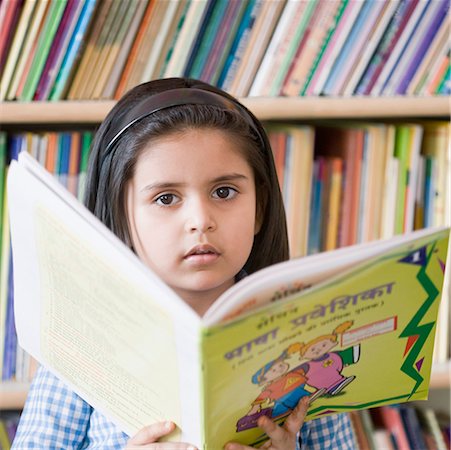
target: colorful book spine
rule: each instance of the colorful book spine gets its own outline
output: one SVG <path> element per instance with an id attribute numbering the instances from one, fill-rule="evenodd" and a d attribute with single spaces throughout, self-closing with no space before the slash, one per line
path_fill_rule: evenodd
<path id="1" fill-rule="evenodd" d="M 57 75 L 53 86 L 49 95 L 49 100 L 60 100 L 65 92 L 68 88 L 68 81 L 75 63 L 79 58 L 83 43 L 83 38 L 91 20 L 96 3 L 97 0 L 85 0 L 79 17 L 60 66 L 60 69 Z"/>
<path id="2" fill-rule="evenodd" d="M 33 98 L 49 52 L 54 37 L 66 6 L 67 0 L 61 0 L 59 1 L 50 3 L 48 13 L 40 35 L 37 44 L 36 52 L 27 78 L 22 92 L 20 96 L 20 100 L 25 101 L 31 101 Z"/>
<path id="3" fill-rule="evenodd" d="M 436 8 L 431 15 L 430 21 L 423 21 L 422 26 L 423 32 L 418 44 L 413 46 L 409 64 L 403 73 L 397 86 L 394 87 L 395 94 L 400 95 L 405 94 L 408 86 L 426 53 L 437 31 L 446 17 L 449 11 L 449 3 L 447 0 L 441 1 L 436 0 Z"/>

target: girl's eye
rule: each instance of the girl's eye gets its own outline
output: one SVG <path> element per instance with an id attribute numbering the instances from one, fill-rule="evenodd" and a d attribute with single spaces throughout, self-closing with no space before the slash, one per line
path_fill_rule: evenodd
<path id="1" fill-rule="evenodd" d="M 214 191 L 213 195 L 215 198 L 224 199 L 230 199 L 234 198 L 237 194 L 237 192 L 234 188 L 228 187 L 219 187 Z"/>
<path id="2" fill-rule="evenodd" d="M 164 194 L 155 199 L 155 203 L 161 206 L 168 206 L 172 205 L 177 202 L 178 198 L 176 195 L 172 194 Z"/>

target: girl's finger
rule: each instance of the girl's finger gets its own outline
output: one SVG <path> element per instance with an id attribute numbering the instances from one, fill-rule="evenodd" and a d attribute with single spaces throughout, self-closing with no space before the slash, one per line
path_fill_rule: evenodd
<path id="1" fill-rule="evenodd" d="M 306 416 L 309 405 L 309 397 L 303 397 L 298 403 L 295 409 L 291 413 L 288 417 L 283 427 L 290 433 L 295 434 L 299 431 L 303 424 Z"/>
<path id="2" fill-rule="evenodd" d="M 266 433 L 270 440 L 270 444 L 269 447 L 280 448 L 284 448 L 283 445 L 289 438 L 285 429 L 275 423 L 267 417 L 263 416 L 258 420 L 258 426 Z"/>
<path id="3" fill-rule="evenodd" d="M 129 440 L 129 444 L 134 445 L 141 445 L 150 443 L 157 442 L 159 438 L 165 436 L 174 430 L 175 426 L 174 422 L 161 422 L 147 426 L 138 431 L 136 435 L 135 435 Z"/>

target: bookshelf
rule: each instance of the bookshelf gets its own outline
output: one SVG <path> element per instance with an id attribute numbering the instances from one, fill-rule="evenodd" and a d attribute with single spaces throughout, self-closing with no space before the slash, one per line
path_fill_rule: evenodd
<path id="1" fill-rule="evenodd" d="M 131 0 L 128 15 L 114 7 L 109 11 L 102 0 L 85 0 L 73 3 L 73 9 L 64 10 L 55 3 L 48 11 L 31 0 L 23 2 L 1 2 L 0 14 L 5 20 L 0 46 L 2 78 L 0 89 L 0 123 L 3 130 L 51 129 L 74 128 L 87 125 L 92 128 L 99 124 L 121 94 L 135 84 L 153 78 L 184 75 L 199 78 L 221 87 L 238 97 L 262 121 L 311 123 L 322 120 L 406 120 L 429 119 L 449 121 L 451 116 L 449 73 L 449 13 L 446 0 L 419 2 L 416 11 L 409 10 L 409 2 L 386 2 L 386 9 L 380 2 L 326 1 L 299 2 L 295 0 L 255 1 L 255 8 L 237 8 L 226 25 L 216 9 L 229 7 L 235 2 L 186 1 L 186 9 L 174 7 L 178 3 L 164 0 Z M 22 409 L 29 384 L 0 381 L 0 410 Z M 431 387 L 436 392 L 449 391 L 451 384 L 451 361 L 433 365 Z M 217 41 L 209 23 L 211 17 L 217 18 L 216 29 L 226 29 L 226 41 Z M 304 87 L 294 97 L 286 92 L 303 76 Z M 334 73 L 349 74 L 345 84 L 334 84 Z M 217 64 L 215 76 L 205 62 L 214 58 Z M 108 48 L 104 44 L 109 31 L 111 41 L 119 45 Z M 208 44 L 201 53 L 196 46 L 200 41 Z M 39 49 L 36 58 L 31 49 L 34 41 Z M 154 12 L 152 4 L 160 4 L 159 13 Z M 309 46 L 303 36 L 310 36 Z M 311 72 L 302 74 L 303 66 Z M 222 55 L 213 54 L 220 48 Z M 447 301 L 451 297 L 450 286 Z"/>
<path id="2" fill-rule="evenodd" d="M 352 97 L 348 98 L 301 98 L 285 97 L 271 98 L 249 97 L 240 99 L 259 119 L 267 121 L 298 121 L 330 119 L 342 120 L 367 118 L 376 119 L 408 119 L 429 118 L 449 120 L 451 112 L 451 97 L 437 97 L 423 98 L 415 97 L 381 98 Z M 116 101 L 70 101 L 48 102 L 0 102 L 0 122 L 5 129 L 30 126 L 39 128 L 66 125 L 71 127 L 76 124 L 84 124 L 97 125 L 114 105 Z M 0 410 L 13 409 L 22 409 L 29 385 L 25 383 L 5 382 L 0 385 Z M 451 384 L 451 361 L 433 365 L 430 385 L 432 389 L 448 389 Z"/>

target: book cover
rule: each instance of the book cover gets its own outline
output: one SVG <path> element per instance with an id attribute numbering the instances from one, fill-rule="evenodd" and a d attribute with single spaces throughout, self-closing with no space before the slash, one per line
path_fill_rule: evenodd
<path id="1" fill-rule="evenodd" d="M 419 419 L 415 408 L 409 405 L 399 405 L 398 407 L 404 427 L 406 431 L 406 435 L 411 449 L 418 449 L 427 448 L 423 435 L 421 431 L 421 427 Z"/>
<path id="2" fill-rule="evenodd" d="M 319 392 L 309 410 L 308 419 L 332 413 L 426 398 L 432 362 L 433 334 L 446 261 L 449 228 L 423 231 L 277 264 L 245 278 L 222 295 L 202 318 L 197 315 L 25 151 L 9 168 L 8 183 L 14 264 L 16 323 L 21 346 L 52 370 L 95 408 L 104 413 L 129 434 L 156 420 L 171 418 L 179 427 L 172 439 L 190 442 L 200 447 L 219 448 L 232 438 L 255 446 L 267 439 L 255 427 L 256 416 L 266 414 L 281 421 L 290 411 L 265 392 L 273 380 L 266 376 L 268 367 L 280 362 L 287 378 L 297 378 L 289 397 L 293 401 L 303 395 Z M 324 343 L 319 357 L 312 347 Z"/>
<path id="3" fill-rule="evenodd" d="M 171 24 L 157 62 L 151 78 L 161 78 L 164 74 L 172 56 L 181 32 L 184 26 L 192 2 L 189 0 L 185 0 L 178 3 L 177 10 Z"/>
<path id="4" fill-rule="evenodd" d="M 389 29 L 388 26 L 399 6 L 400 1 L 392 0 L 390 2 L 386 2 L 384 6 L 367 36 L 364 44 L 350 71 L 346 81 L 342 85 L 340 89 L 340 95 L 347 96 L 353 95 L 366 68 L 378 45 L 386 34 Z"/>
<path id="5" fill-rule="evenodd" d="M 151 1 L 147 3 L 145 11 L 132 46 L 129 53 L 126 64 L 124 68 L 114 95 L 115 100 L 119 98 L 126 92 L 129 81 L 138 56 L 140 49 L 144 42 L 145 36 L 151 22 L 156 2 Z"/>
<path id="6" fill-rule="evenodd" d="M 68 169 L 67 189 L 75 196 L 77 196 L 78 188 L 78 177 L 80 165 L 81 147 L 81 138 L 82 140 L 81 132 L 77 131 L 78 132 L 71 132 L 70 147 Z"/>
<path id="7" fill-rule="evenodd" d="M 55 35 L 38 84 L 34 96 L 34 100 L 47 100 L 49 94 L 62 62 L 63 58 L 68 46 L 77 21 L 82 10 L 83 2 L 78 0 L 68 0 L 68 2 Z"/>
<path id="8" fill-rule="evenodd" d="M 204 0 L 199 0 L 195 1 L 191 1 L 183 24 L 176 41 L 170 58 L 164 71 L 164 77 L 177 77 L 182 76 L 193 46 L 197 40 L 203 20 L 204 14 L 207 7 L 211 2 Z"/>
<path id="9" fill-rule="evenodd" d="M 323 205 L 322 203 L 324 199 L 323 191 L 324 187 L 324 174 L 325 158 L 320 156 L 313 161 L 313 168 L 311 192 L 310 207 L 309 229 L 308 238 L 308 247 L 307 252 L 309 255 L 318 253 L 321 251 L 322 245 L 321 239 L 322 237 L 321 233 L 323 218 L 322 220 Z"/>
<path id="10" fill-rule="evenodd" d="M 315 143 L 315 155 L 339 157 L 343 159 L 344 169 L 344 176 L 340 223 L 339 230 L 339 246 L 345 246 L 357 243 L 357 236 L 359 213 L 359 202 L 361 179 L 361 171 L 365 134 L 365 129 L 358 126 L 344 126 L 322 126 L 317 127 Z"/>
<path id="11" fill-rule="evenodd" d="M 415 34 L 415 31 L 421 22 L 426 12 L 431 6 L 433 2 L 426 2 L 418 1 L 415 5 L 413 11 L 409 14 L 408 19 L 405 23 L 400 34 L 393 47 L 388 54 L 387 58 L 384 62 L 379 73 L 375 79 L 369 92 L 370 95 L 375 96 L 381 95 L 392 74 L 393 74 L 396 69 L 398 64 L 402 59 L 404 52 L 407 47 L 409 42 Z"/>
<path id="12" fill-rule="evenodd" d="M 397 76 L 393 78 L 392 85 L 389 84 L 384 91 L 401 95 L 406 93 L 407 87 L 414 75 L 426 52 L 430 45 L 433 38 L 448 14 L 450 4 L 446 1 L 436 1 L 436 8 L 432 9 L 428 17 L 424 17 L 421 24 L 416 33 L 416 39 L 412 41 L 404 56 L 405 63 L 400 67 L 397 68 Z"/>
<path id="13" fill-rule="evenodd" d="M 81 202 L 84 197 L 85 185 L 85 181 L 88 161 L 90 148 L 92 141 L 93 137 L 93 133 L 89 131 L 82 132 L 82 139 L 80 160 L 78 178 L 78 191 L 76 196 Z"/>
<path id="14" fill-rule="evenodd" d="M 75 67 L 80 59 L 82 54 L 82 50 L 86 41 L 86 34 L 95 10 L 96 0 L 84 0 L 83 7 L 67 48 L 49 95 L 50 100 L 61 100 L 69 88 L 69 83 Z"/>
<path id="15" fill-rule="evenodd" d="M 24 0 L 18 0 L 16 1 L 5 1 L 0 4 L 0 20 L 2 24 L 0 31 L 0 73 L 2 73 L 7 59 L 14 36 L 16 28 L 18 22 L 24 6 Z"/>
<path id="16" fill-rule="evenodd" d="M 359 450 L 372 450 L 364 427 L 362 419 L 358 411 L 350 411 L 349 415 L 354 433 L 357 443 Z"/>
<path id="17" fill-rule="evenodd" d="M 353 65 L 361 53 L 363 46 L 367 44 L 368 37 L 381 12 L 386 5 L 386 2 L 372 1 L 368 2 L 363 2 L 363 5 L 339 53 L 336 58 L 322 90 L 322 94 L 334 96 L 339 94 L 351 70 Z"/>
<path id="18" fill-rule="evenodd" d="M 205 17 L 194 47 L 191 52 L 187 67 L 185 69 L 185 76 L 193 78 L 200 78 L 205 67 L 208 62 L 209 55 L 213 48 L 216 37 L 220 32 L 223 25 L 223 19 L 226 13 L 228 7 L 231 2 L 224 0 L 217 0 L 212 6 L 211 13 Z M 210 12 L 210 8 L 208 8 L 206 12 Z"/>
<path id="19" fill-rule="evenodd" d="M 148 49 L 146 56 L 146 60 L 138 80 L 139 83 L 145 82 L 155 78 L 158 70 L 158 64 L 159 60 L 164 53 L 171 41 L 171 39 L 176 30 L 176 26 L 181 13 L 185 4 L 185 0 L 181 1 L 166 1 L 161 4 L 161 15 L 157 21 L 153 25 L 156 29 L 152 38 L 152 44 Z"/>
<path id="20" fill-rule="evenodd" d="M 251 33 L 256 21 L 256 18 L 261 11 L 263 4 L 262 0 L 250 0 L 247 4 L 241 21 L 236 32 L 231 45 L 230 50 L 225 60 L 223 68 L 218 79 L 218 86 L 226 90 L 228 89 L 235 75 L 249 41 Z"/>
<path id="21" fill-rule="evenodd" d="M 271 83 L 275 80 L 277 72 L 282 63 L 287 51 L 287 47 L 292 43 L 296 32 L 297 26 L 300 22 L 307 5 L 305 1 L 288 0 L 285 4 L 267 47 L 264 52 L 261 62 L 249 91 L 249 96 L 268 96 Z"/>
<path id="22" fill-rule="evenodd" d="M 359 14 L 364 2 L 354 1 L 348 1 L 335 29 L 322 56 L 318 66 L 315 71 L 306 94 L 309 95 L 320 95 L 327 80 L 330 72 L 336 60 L 339 55 L 348 35 L 352 28 L 355 21 Z"/>
<path id="23" fill-rule="evenodd" d="M 124 43 L 125 38 L 128 33 L 131 22 L 133 18 L 139 2 L 138 0 L 130 0 L 127 2 L 121 2 L 121 7 L 118 11 L 113 25 L 105 43 L 104 49 L 99 57 L 98 64 L 100 68 L 97 80 L 94 84 L 90 94 L 88 98 L 95 99 L 103 98 L 102 93 L 110 77 L 112 72 L 116 66 L 120 67 L 117 61 L 118 55 Z"/>
<path id="24" fill-rule="evenodd" d="M 45 22 L 38 38 L 37 47 L 23 90 L 19 96 L 20 100 L 25 101 L 31 101 L 33 98 L 40 78 L 55 35 L 67 3 L 67 0 L 63 0 L 55 2 L 50 2 L 48 11 Z"/>
<path id="25" fill-rule="evenodd" d="M 81 98 L 80 95 L 88 78 L 92 68 L 95 54 L 101 34 L 107 32 L 107 19 L 110 17 L 109 12 L 113 5 L 113 0 L 104 0 L 97 3 L 99 7 L 95 8 L 95 13 L 92 22 L 93 26 L 88 29 L 88 33 L 85 37 L 85 43 L 83 47 L 83 52 L 71 78 L 70 83 L 65 94 L 66 99 L 73 100 Z"/>
<path id="26" fill-rule="evenodd" d="M 448 91 L 449 89 L 449 78 L 450 77 L 446 78 L 449 73 L 449 65 L 451 49 L 449 47 L 448 43 L 439 56 L 437 60 L 437 63 L 432 66 L 430 71 L 431 77 L 426 82 L 423 90 L 426 95 L 433 95 L 439 93 L 442 86 L 442 81 L 444 88 L 448 83 Z"/>
<path id="27" fill-rule="evenodd" d="M 21 13 L 7 57 L 5 65 L 0 81 L 0 100 L 5 100 L 8 89 L 13 73 L 26 39 L 27 30 L 36 4 L 36 0 L 26 0 Z"/>
<path id="28" fill-rule="evenodd" d="M 265 53 L 283 10 L 285 4 L 285 0 L 277 0 L 269 2 L 263 2 L 260 12 L 256 18 L 249 40 L 236 73 L 231 81 L 230 87 L 228 91 L 239 97 L 247 96 L 254 79 Z"/>
<path id="29" fill-rule="evenodd" d="M 156 45 L 154 45 L 158 38 L 160 25 L 168 14 L 173 14 L 175 6 L 173 2 L 168 2 L 164 0 L 157 0 L 149 4 L 153 4 L 153 8 L 150 12 L 149 22 L 143 32 L 143 37 L 138 48 L 135 59 L 128 75 L 127 83 L 125 86 L 125 91 L 127 91 L 136 85 L 144 81 L 149 81 L 144 79 L 144 72 L 150 61 L 153 61 L 156 56 L 152 56 Z M 161 36 L 159 41 L 161 44 Z"/>
<path id="30" fill-rule="evenodd" d="M 202 71 L 201 76 L 202 80 L 217 86 L 219 77 L 224 67 L 225 62 L 236 35 L 246 7 L 246 3 L 238 0 L 230 1 L 224 15 L 223 20 L 214 41 L 205 66 Z"/>
<path id="31" fill-rule="evenodd" d="M 260 92 L 260 95 L 278 96 L 280 92 L 291 63 L 301 42 L 313 14 L 319 2 L 315 0 L 304 2 L 297 2 L 294 15 L 290 17 L 287 26 L 284 30 L 280 44 L 277 49 L 277 53 L 273 59 L 268 61 L 270 71 L 266 76 L 263 87 L 263 91 Z"/>
<path id="32" fill-rule="evenodd" d="M 6 100 L 12 100 L 17 99 L 19 93 L 19 89 L 22 89 L 23 84 L 33 58 L 36 47 L 37 38 L 40 32 L 45 15 L 48 8 L 49 4 L 43 0 L 38 0 L 34 8 L 30 24 L 25 35 L 25 39 L 13 74 L 11 79 L 6 97 Z"/>
<path id="33" fill-rule="evenodd" d="M 396 449 L 401 450 L 410 450 L 409 441 L 404 426 L 399 409 L 395 406 L 389 405 L 391 406 L 381 406 L 378 411 L 381 416 L 383 424 L 390 434 L 392 440 L 395 444 Z"/>
<path id="34" fill-rule="evenodd" d="M 0 333 L 0 379 L 3 372 L 3 365 L 5 350 L 6 324 L 6 316 L 8 292 L 9 262 L 10 248 L 10 231 L 8 214 L 4 213 L 2 217 L 1 235 L 1 240 L 2 244 L 0 256 Z M 8 203 L 6 189 L 4 193 L 3 206 L 5 212 L 7 209 L 7 201 Z"/>
<path id="35" fill-rule="evenodd" d="M 103 70 L 105 61 L 117 36 L 118 31 L 126 12 L 127 8 L 130 8 L 130 0 L 124 0 L 119 2 L 112 0 L 100 33 L 91 52 L 89 61 L 87 65 L 85 74 L 78 89 L 76 99 L 91 99 L 94 89 L 98 82 Z"/>
<path id="36" fill-rule="evenodd" d="M 414 0 L 407 2 L 400 2 L 397 7 L 387 27 L 359 81 L 355 91 L 356 95 L 367 95 L 369 94 L 385 64 L 408 22 L 411 15 L 414 10 L 418 0 Z"/>
<path id="37" fill-rule="evenodd" d="M 342 196 L 343 172 L 343 162 L 341 158 L 327 158 L 326 168 L 328 188 L 327 209 L 325 224 L 323 244 L 323 251 L 333 250 L 338 247 L 338 234 L 340 215 L 340 208 Z"/>
<path id="38" fill-rule="evenodd" d="M 106 99 L 110 99 L 114 97 L 114 93 L 118 85 L 128 61 L 131 60 L 131 49 L 132 49 L 137 36 L 138 31 L 144 16 L 147 6 L 147 1 L 137 1 L 137 4 L 135 12 L 122 44 L 119 49 L 116 59 L 112 68 L 111 73 L 102 92 L 101 97 Z"/>
<path id="39" fill-rule="evenodd" d="M 202 44 L 206 45 L 208 40 L 204 38 L 206 31 L 209 26 L 215 10 L 218 7 L 216 2 L 213 0 L 208 0 L 207 4 L 204 8 L 200 23 L 199 22 L 197 32 L 193 41 L 189 49 L 189 53 L 185 61 L 185 64 L 183 68 L 183 76 L 188 76 L 193 67 L 195 61 L 200 51 Z"/>
<path id="40" fill-rule="evenodd" d="M 284 80 L 281 91 L 281 95 L 294 96 L 298 96 L 306 82 L 307 77 L 327 35 L 336 24 L 335 20 L 337 13 L 343 5 L 342 1 L 335 0 L 327 2 L 319 2 L 316 7 L 308 24 L 297 49 Z"/>

